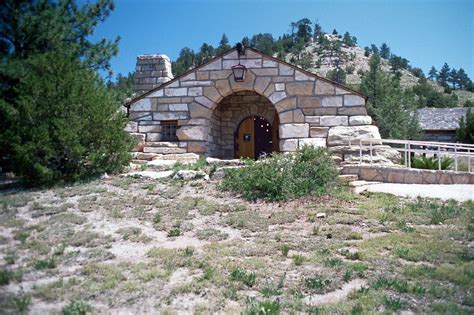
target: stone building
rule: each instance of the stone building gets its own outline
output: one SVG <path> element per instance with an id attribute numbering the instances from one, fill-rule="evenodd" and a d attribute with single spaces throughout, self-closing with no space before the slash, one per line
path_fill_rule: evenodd
<path id="1" fill-rule="evenodd" d="M 421 129 L 423 130 L 423 140 L 441 142 L 457 142 L 456 133 L 456 129 L 458 128 L 461 117 L 466 117 L 468 108 L 422 108 L 417 110 L 417 114 Z"/>
<path id="2" fill-rule="evenodd" d="M 371 117 L 367 115 L 365 96 L 351 89 L 250 48 L 246 48 L 243 54 L 234 48 L 204 64 L 172 80 L 170 60 L 164 55 L 145 55 L 137 57 L 137 66 L 134 79 L 136 91 L 142 94 L 126 104 L 130 120 L 127 130 L 140 139 L 140 144 L 136 149 L 135 157 L 141 159 L 152 159 L 161 154 L 177 154 L 193 152 L 202 155 L 228 159 L 242 157 L 257 158 L 262 154 L 275 151 L 293 152 L 303 145 L 330 147 L 337 152 L 339 148 L 346 147 L 349 138 L 358 137 L 380 138 L 377 127 L 373 125 Z M 245 75 L 242 80 L 233 73 L 233 67 L 239 64 L 245 66 Z"/>

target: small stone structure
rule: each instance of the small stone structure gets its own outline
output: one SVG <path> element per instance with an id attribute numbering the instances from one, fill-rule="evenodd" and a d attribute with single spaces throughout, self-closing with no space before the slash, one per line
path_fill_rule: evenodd
<path id="1" fill-rule="evenodd" d="M 193 153 L 220 158 L 233 158 L 235 154 L 235 135 L 236 129 L 245 117 L 254 115 L 262 116 L 276 127 L 277 149 L 281 152 L 295 152 L 301 145 L 309 145 L 333 148 L 344 161 L 349 138 L 380 138 L 378 128 L 372 124 L 372 119 L 367 114 L 365 96 L 344 86 L 323 78 L 253 49 L 247 48 L 244 55 L 239 57 L 236 49 L 232 49 L 226 53 L 170 81 L 171 71 L 168 58 L 163 55 L 149 55 L 139 56 L 137 60 L 137 72 L 135 76 L 135 88 L 137 92 L 148 91 L 126 104 L 130 120 L 127 130 L 137 137 L 142 143 L 136 148 L 136 156 L 147 159 L 152 159 L 160 154 L 172 154 Z M 231 68 L 239 63 L 248 68 L 243 82 L 235 82 Z M 176 139 L 169 141 L 169 124 L 176 124 Z M 346 154 L 351 157 L 352 152 Z"/>

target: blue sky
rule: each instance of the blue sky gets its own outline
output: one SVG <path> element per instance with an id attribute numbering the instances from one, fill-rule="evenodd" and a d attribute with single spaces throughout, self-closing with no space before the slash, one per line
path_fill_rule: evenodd
<path id="1" fill-rule="evenodd" d="M 223 33 L 228 36 L 231 44 L 238 42 L 244 37 L 259 33 L 271 33 L 276 37 L 288 31 L 290 22 L 306 17 L 313 21 L 318 20 L 326 32 L 330 32 L 335 28 L 341 34 L 347 31 L 358 38 L 359 45 L 363 47 L 372 43 L 379 45 L 385 41 L 396 54 L 408 59 L 412 66 L 421 67 L 426 73 L 433 64 L 438 70 L 444 62 L 455 68 L 464 68 L 471 78 L 474 79 L 474 1 L 470 0 L 339 0 L 326 1 L 282 0 L 150 0 L 115 0 L 116 9 L 106 21 L 97 27 L 94 39 L 121 37 L 119 54 L 111 61 L 115 73 L 127 73 L 134 70 L 136 55 L 150 53 L 163 53 L 169 55 L 172 60 L 176 59 L 181 48 L 187 46 L 197 51 L 204 41 L 216 47 Z"/>

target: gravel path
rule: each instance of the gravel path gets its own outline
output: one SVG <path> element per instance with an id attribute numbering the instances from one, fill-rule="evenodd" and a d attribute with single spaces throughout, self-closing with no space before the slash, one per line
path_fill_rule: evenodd
<path id="1" fill-rule="evenodd" d="M 367 187 L 366 191 L 388 193 L 399 196 L 415 198 L 419 196 L 421 197 L 438 198 L 443 200 L 452 199 L 463 202 L 469 200 L 474 200 L 474 185 L 439 185 L 417 184 L 408 184 L 386 183 L 382 183 L 378 184 L 372 184 Z"/>

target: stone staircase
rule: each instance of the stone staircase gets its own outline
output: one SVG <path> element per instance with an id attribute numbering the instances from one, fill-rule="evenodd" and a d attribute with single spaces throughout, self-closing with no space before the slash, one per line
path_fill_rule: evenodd
<path id="1" fill-rule="evenodd" d="M 187 153 L 186 147 L 186 143 L 170 142 L 145 142 L 141 148 L 141 152 L 133 152 L 133 158 L 132 163 L 137 164 L 144 164 L 155 159 L 170 160 L 188 161 L 189 160 L 199 159 L 198 155 L 191 153 Z"/>

